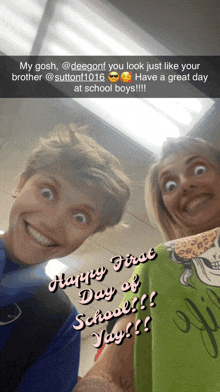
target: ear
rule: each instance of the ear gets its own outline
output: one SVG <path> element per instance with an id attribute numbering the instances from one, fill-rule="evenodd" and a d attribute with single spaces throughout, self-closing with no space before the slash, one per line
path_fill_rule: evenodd
<path id="1" fill-rule="evenodd" d="M 27 180 L 27 175 L 26 177 L 25 173 L 21 173 L 23 174 L 20 176 L 19 182 L 15 191 L 13 192 L 12 197 L 15 198 L 18 196 Z"/>

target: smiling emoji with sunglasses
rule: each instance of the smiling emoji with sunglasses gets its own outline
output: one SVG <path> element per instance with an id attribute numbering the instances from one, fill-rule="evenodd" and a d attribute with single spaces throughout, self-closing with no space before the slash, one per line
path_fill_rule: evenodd
<path id="1" fill-rule="evenodd" d="M 109 73 L 108 77 L 109 81 L 114 83 L 118 81 L 119 79 L 119 74 L 117 72 L 113 71 Z"/>

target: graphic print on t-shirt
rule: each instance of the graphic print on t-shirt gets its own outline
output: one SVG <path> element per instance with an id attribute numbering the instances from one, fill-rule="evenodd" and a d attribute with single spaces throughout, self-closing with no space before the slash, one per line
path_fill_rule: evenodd
<path id="1" fill-rule="evenodd" d="M 188 280 L 191 276 L 193 271 L 191 266 L 194 265 L 197 275 L 201 282 L 211 286 L 220 287 L 220 229 L 216 227 L 216 229 L 193 236 L 167 242 L 164 245 L 169 252 L 169 256 L 171 260 L 184 266 L 184 271 L 180 278 L 180 282 L 184 285 L 189 285 Z"/>

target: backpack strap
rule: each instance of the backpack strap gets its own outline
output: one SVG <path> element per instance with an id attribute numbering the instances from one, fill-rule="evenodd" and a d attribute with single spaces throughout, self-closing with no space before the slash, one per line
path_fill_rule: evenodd
<path id="1" fill-rule="evenodd" d="M 66 294 L 60 288 L 54 293 L 49 292 L 47 284 L 40 287 L 38 292 L 32 297 L 17 303 L 22 312 L 21 316 L 17 319 L 11 333 L 2 350 L 0 356 L 1 369 L 0 390 L 6 392 L 14 392 L 20 382 L 22 377 L 30 366 L 44 353 L 54 337 L 67 319 L 73 311 L 73 306 Z"/>

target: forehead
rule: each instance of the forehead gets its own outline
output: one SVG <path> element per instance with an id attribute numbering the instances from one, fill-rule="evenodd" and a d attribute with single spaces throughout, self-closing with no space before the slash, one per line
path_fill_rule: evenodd
<path id="1" fill-rule="evenodd" d="M 94 186 L 95 185 L 91 182 L 88 184 L 81 175 L 72 169 L 67 165 L 58 163 L 56 163 L 47 166 L 41 170 L 37 171 L 36 174 L 40 174 L 44 176 L 52 178 L 61 186 L 62 186 L 63 190 L 70 190 L 71 188 L 80 190 L 83 192 L 87 193 L 91 191 Z"/>
<path id="2" fill-rule="evenodd" d="M 49 182 L 44 185 L 51 185 L 55 187 L 59 193 L 59 196 L 65 199 L 69 203 L 74 202 L 72 203 L 82 204 L 86 205 L 92 209 L 97 210 L 101 210 L 105 200 L 104 193 L 101 189 L 91 182 L 83 181 L 80 176 L 75 173 L 68 168 L 63 167 L 59 167 L 53 168 L 51 167 L 38 172 L 30 179 L 38 181 Z"/>
<path id="3" fill-rule="evenodd" d="M 163 162 L 159 170 L 159 179 L 169 174 L 169 173 L 180 172 L 184 170 L 191 164 L 195 162 L 200 161 L 208 162 L 208 159 L 205 157 L 200 155 L 186 154 L 187 155 L 177 156 L 172 156 L 169 160 L 169 158 Z"/>

